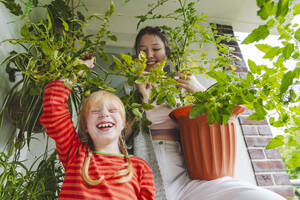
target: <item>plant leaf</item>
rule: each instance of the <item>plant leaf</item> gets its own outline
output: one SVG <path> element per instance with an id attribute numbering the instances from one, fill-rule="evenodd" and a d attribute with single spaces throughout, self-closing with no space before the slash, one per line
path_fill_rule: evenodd
<path id="1" fill-rule="evenodd" d="M 299 42 L 300 40 L 300 29 L 299 27 L 296 31 L 294 36 L 296 40 L 297 39 Z"/>
<path id="2" fill-rule="evenodd" d="M 280 17 L 279 16 L 283 17 L 287 15 L 289 8 L 289 0 L 279 0 L 279 1 L 277 5 L 277 10 L 276 17 Z"/>
<path id="3" fill-rule="evenodd" d="M 293 82 L 294 77 L 295 73 L 294 75 L 293 71 L 287 71 L 289 72 L 285 73 L 282 79 L 280 87 L 280 96 L 282 97 L 283 94 L 287 91 L 289 87 Z"/>
<path id="4" fill-rule="evenodd" d="M 257 66 L 255 62 L 249 59 L 248 60 L 248 64 L 251 72 L 257 74 L 261 74 L 261 70 L 260 67 Z"/>
<path id="5" fill-rule="evenodd" d="M 142 115 L 138 108 L 133 108 L 135 109 L 132 109 L 133 114 L 140 118 L 142 118 Z"/>
<path id="6" fill-rule="evenodd" d="M 253 42 L 261 40 L 266 38 L 270 33 L 268 29 L 268 26 L 266 25 L 260 25 L 259 27 L 255 29 L 246 37 L 242 43 L 244 44 L 248 44 Z"/>
<path id="7" fill-rule="evenodd" d="M 290 57 L 294 51 L 294 44 L 290 43 L 288 43 L 283 49 L 283 55 L 285 59 L 289 59 Z"/>
<path id="8" fill-rule="evenodd" d="M 299 3 L 295 5 L 293 9 L 294 11 L 293 10 L 293 15 L 297 15 L 300 14 L 300 3 Z"/>
<path id="9" fill-rule="evenodd" d="M 266 149 L 271 149 L 276 148 L 283 145 L 284 143 L 284 136 L 280 135 L 275 136 L 277 137 L 272 138 L 272 139 L 268 144 L 266 147 Z"/>
<path id="10" fill-rule="evenodd" d="M 265 53 L 266 53 L 273 47 L 271 45 L 265 44 L 256 44 L 255 46 L 261 51 Z"/>

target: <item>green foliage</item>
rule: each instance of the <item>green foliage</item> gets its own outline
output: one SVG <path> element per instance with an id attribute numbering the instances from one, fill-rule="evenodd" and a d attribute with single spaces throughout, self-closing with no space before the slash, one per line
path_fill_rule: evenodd
<path id="1" fill-rule="evenodd" d="M 284 162 L 287 169 L 287 171 L 291 179 L 299 179 L 300 177 L 300 156 L 300 138 L 299 134 L 297 135 L 284 137 L 284 143 L 283 145 L 279 147 L 280 152 L 282 156 L 283 162 Z"/>
<path id="2" fill-rule="evenodd" d="M 101 76 L 94 71 L 89 70 L 87 66 L 81 63 L 79 59 L 89 59 L 93 54 L 103 58 L 108 56 L 103 52 L 103 48 L 107 40 L 116 40 L 116 37 L 109 31 L 109 21 L 113 14 L 114 10 L 114 5 L 112 1 L 110 6 L 102 16 L 98 15 L 93 15 L 86 17 L 75 8 L 68 5 L 62 0 L 55 0 L 50 3 L 42 6 L 47 11 L 45 17 L 35 22 L 26 17 L 25 19 L 27 23 L 22 27 L 20 33 L 21 37 L 6 40 L 1 42 L 9 42 L 14 45 L 20 45 L 24 50 L 20 52 L 12 51 L 9 56 L 1 62 L 2 67 L 6 63 L 6 70 L 11 81 L 15 81 L 15 77 L 19 74 L 21 74 L 22 79 L 16 83 L 7 95 L 0 111 L 0 127 L 5 112 L 8 112 L 12 119 L 20 130 L 18 144 L 24 144 L 24 139 L 29 144 L 31 133 L 44 131 L 35 127 L 39 126 L 39 118 L 42 112 L 42 105 L 43 89 L 46 84 L 53 80 L 64 79 L 66 87 L 74 87 L 71 93 L 69 104 L 73 104 L 77 113 L 84 96 L 96 90 L 102 89 L 113 90 L 107 86 L 108 82 L 104 79 L 108 76 Z M 91 19 L 96 19 L 101 22 L 98 33 L 94 34 L 84 34 L 83 29 L 87 26 Z M 20 107 L 19 116 L 14 117 L 16 111 L 15 107 Z M 27 9 L 31 10 L 35 2 L 29 1 L 30 5 Z M 90 55 L 87 57 L 81 58 L 82 55 Z M 27 136 L 23 136 L 26 130 Z M 97 66 L 102 70 L 102 66 Z M 23 146 L 19 145 L 20 149 Z"/>
<path id="3" fill-rule="evenodd" d="M 8 8 L 12 14 L 16 15 L 17 16 L 23 15 L 23 12 L 20 4 L 15 2 L 14 0 L 0 0 L 0 2 L 4 4 L 6 8 Z"/>
<path id="4" fill-rule="evenodd" d="M 243 42 L 244 44 L 248 44 L 254 42 L 264 39 L 268 36 L 269 36 L 270 33 L 267 25 L 260 25 L 260 26 L 252 31 L 252 33 L 247 36 Z"/>
<path id="5" fill-rule="evenodd" d="M 253 61 L 249 60 L 248 63 L 251 71 L 254 75 L 255 80 L 254 84 L 261 99 L 260 105 L 256 108 L 277 112 L 275 116 L 270 117 L 269 121 L 273 127 L 284 127 L 284 134 L 279 135 L 272 139 L 266 148 L 268 149 L 280 147 L 283 159 L 286 165 L 289 174 L 291 178 L 299 178 L 299 171 L 300 167 L 299 152 L 300 110 L 300 92 L 299 87 L 300 57 L 299 50 L 300 34 L 299 24 L 293 20 L 296 15 L 300 14 L 300 4 L 292 0 L 282 0 L 276 1 L 267 0 L 263 1 L 256 1 L 259 8 L 258 14 L 266 23 L 253 30 L 243 42 L 246 44 L 262 40 L 268 36 L 272 29 L 276 29 L 279 35 L 278 40 L 282 42 L 282 47 L 274 46 L 261 43 L 255 46 L 266 55 L 263 57 L 272 61 L 273 66 L 266 66 L 258 67 Z M 290 60 L 294 60 L 296 64 L 293 69 L 288 70 L 287 63 Z M 251 116 L 247 119 L 256 119 Z"/>
<path id="6" fill-rule="evenodd" d="M 44 157 L 38 157 L 29 168 L 25 166 L 24 161 L 19 161 L 19 153 L 11 148 L 7 155 L 3 152 L 0 153 L 0 168 L 1 172 L 0 179 L 0 191 L 1 199 L 33 199 L 40 200 L 38 199 L 52 200 L 57 199 L 60 189 L 60 185 L 63 181 L 64 171 L 58 159 L 55 151 L 49 155 L 45 152 L 42 156 Z"/>

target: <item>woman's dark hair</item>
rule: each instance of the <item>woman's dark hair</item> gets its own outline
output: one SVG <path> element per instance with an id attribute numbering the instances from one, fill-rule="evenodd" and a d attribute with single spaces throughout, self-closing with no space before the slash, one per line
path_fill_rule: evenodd
<path id="1" fill-rule="evenodd" d="M 155 27 L 147 26 L 143 28 L 139 31 L 139 32 L 136 37 L 134 48 L 137 55 L 138 46 L 142 37 L 143 36 L 147 34 L 150 35 L 157 35 L 163 42 L 165 46 L 165 49 L 167 57 L 169 57 L 171 49 L 170 49 L 169 45 L 169 41 L 167 36 L 159 27 Z"/>

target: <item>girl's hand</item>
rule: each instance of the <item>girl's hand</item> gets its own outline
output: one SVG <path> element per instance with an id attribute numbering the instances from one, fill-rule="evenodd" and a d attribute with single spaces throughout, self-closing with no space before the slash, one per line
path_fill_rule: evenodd
<path id="1" fill-rule="evenodd" d="M 91 57 L 90 59 L 86 59 L 86 60 L 79 59 L 81 63 L 86 65 L 87 67 L 91 69 L 92 68 L 96 65 L 94 64 L 96 61 L 96 57 Z M 73 85 L 74 82 L 68 79 L 64 78 L 61 78 L 58 80 L 63 81 L 69 85 Z M 79 73 L 81 76 L 83 72 L 83 71 L 82 69 Z"/>
<path id="2" fill-rule="evenodd" d="M 205 87 L 200 84 L 195 75 L 191 74 L 185 76 L 183 73 L 176 73 L 176 77 L 177 76 L 180 78 L 176 80 L 180 83 L 176 87 L 185 88 L 188 92 L 193 93 L 200 91 L 205 91 Z"/>
<path id="3" fill-rule="evenodd" d="M 150 95 L 151 87 L 151 85 L 147 82 L 146 82 L 142 84 L 136 84 L 136 87 L 140 93 L 141 93 L 143 97 L 143 101 L 144 103 L 148 103 Z M 142 75 L 146 74 L 147 73 L 149 72 L 144 72 Z"/>

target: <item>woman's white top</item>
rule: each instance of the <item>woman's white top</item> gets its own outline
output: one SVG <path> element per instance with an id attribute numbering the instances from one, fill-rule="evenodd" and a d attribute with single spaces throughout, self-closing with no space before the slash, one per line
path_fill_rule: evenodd
<path id="1" fill-rule="evenodd" d="M 178 124 L 174 120 L 169 117 L 169 113 L 175 108 L 172 108 L 164 104 L 160 104 L 162 105 L 154 105 L 155 107 L 156 108 L 146 111 L 146 115 L 147 119 L 151 121 L 152 123 L 150 126 L 151 131 L 152 130 L 157 129 L 178 129 Z"/>

